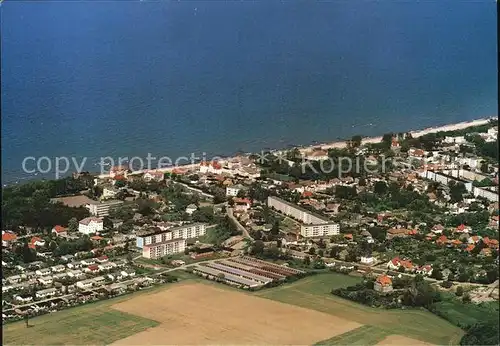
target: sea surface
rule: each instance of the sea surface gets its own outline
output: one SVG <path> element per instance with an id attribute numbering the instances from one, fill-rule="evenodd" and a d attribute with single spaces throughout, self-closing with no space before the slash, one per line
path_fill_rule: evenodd
<path id="1" fill-rule="evenodd" d="M 24 157 L 63 157 L 88 158 L 86 169 L 97 172 L 99 157 L 168 156 L 172 158 L 192 154 L 221 155 L 329 141 L 356 135 L 377 135 L 392 131 L 403 131 L 497 115 L 497 55 L 495 1 L 336 1 L 324 2 L 302 1 L 115 1 L 4 1 L 1 5 L 1 39 L 2 183 L 16 183 L 36 176 L 21 171 Z M 53 170 L 44 177 L 54 178 Z"/>

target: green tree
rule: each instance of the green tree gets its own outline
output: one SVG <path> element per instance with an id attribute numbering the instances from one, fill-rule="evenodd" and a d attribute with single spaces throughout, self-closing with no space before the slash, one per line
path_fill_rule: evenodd
<path id="1" fill-rule="evenodd" d="M 340 252 L 340 248 L 336 246 L 330 249 L 329 257 L 334 258 L 338 258 Z"/>
<path id="2" fill-rule="evenodd" d="M 436 268 L 437 269 L 433 269 L 431 276 L 433 278 L 437 280 L 442 280 L 443 278 L 442 272 L 440 270 Z"/>
<path id="3" fill-rule="evenodd" d="M 385 240 L 387 232 L 386 231 L 386 230 L 378 226 L 376 226 L 369 228 L 368 231 L 372 236 L 372 237 L 380 242 L 382 242 Z"/>
<path id="4" fill-rule="evenodd" d="M 387 149 L 391 147 L 393 137 L 393 133 L 388 133 L 383 135 L 382 140 L 383 147 Z"/>
<path id="5" fill-rule="evenodd" d="M 462 296 L 464 292 L 464 290 L 462 286 L 458 286 L 456 289 L 456 293 L 455 291 L 456 296 Z"/>
<path id="6" fill-rule="evenodd" d="M 126 186 L 126 182 L 123 180 L 116 180 L 114 186 L 117 188 L 122 188 Z"/>
<path id="7" fill-rule="evenodd" d="M 310 258 L 309 256 L 305 256 L 303 260 L 304 265 L 309 266 L 311 262 L 310 263 Z"/>
<path id="8" fill-rule="evenodd" d="M 362 136 L 358 135 L 355 135 L 351 137 L 351 146 L 354 148 L 356 148 L 360 146 L 362 141 Z"/>
<path id="9" fill-rule="evenodd" d="M 22 253 L 23 261 L 24 263 L 28 263 L 32 262 L 36 259 L 36 255 L 34 251 L 31 249 L 29 247 L 27 239 L 25 237 L 22 249 Z"/>
<path id="10" fill-rule="evenodd" d="M 308 252 L 310 255 L 315 255 L 316 251 L 317 250 L 313 247 L 311 247 Z"/>
<path id="11" fill-rule="evenodd" d="M 463 194 L 467 192 L 467 191 L 464 184 L 460 182 L 456 183 L 455 181 L 449 181 L 448 185 L 450 189 L 450 201 L 454 203 L 459 202 L 463 200 Z"/>
<path id="12" fill-rule="evenodd" d="M 264 244 L 262 240 L 256 240 L 253 244 L 251 248 L 251 251 L 253 255 L 258 255 L 256 256 L 263 254 L 264 250 Z"/>
<path id="13" fill-rule="evenodd" d="M 205 207 L 201 207 L 194 212 L 193 211 L 192 217 L 193 221 L 199 222 L 210 223 L 214 222 L 214 218 L 215 216 L 213 207 L 209 206 L 203 206 Z"/>
<path id="14" fill-rule="evenodd" d="M 386 193 L 388 188 L 386 183 L 382 181 L 377 181 L 374 185 L 374 192 L 377 194 L 382 195 Z"/>
<path id="15" fill-rule="evenodd" d="M 103 227 L 107 229 L 112 229 L 113 227 L 113 223 L 109 217 L 107 216 L 106 215 L 103 219 Z"/>
<path id="16" fill-rule="evenodd" d="M 473 325 L 467 329 L 466 334 L 461 338 L 460 345 L 500 345 L 499 334 L 499 322 L 497 318 L 490 320 L 486 321 L 482 321 Z"/>
<path id="17" fill-rule="evenodd" d="M 73 217 L 73 218 L 70 219 L 68 223 L 68 231 L 71 233 L 73 233 L 78 231 L 79 224 L 77 219 Z"/>
<path id="18" fill-rule="evenodd" d="M 489 168 L 487 162 L 483 160 L 482 162 L 481 160 L 480 171 L 483 173 L 487 173 L 489 172 Z"/>

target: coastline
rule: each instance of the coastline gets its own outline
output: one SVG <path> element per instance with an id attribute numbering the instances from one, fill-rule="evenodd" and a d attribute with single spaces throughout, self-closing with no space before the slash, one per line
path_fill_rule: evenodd
<path id="1" fill-rule="evenodd" d="M 469 127 L 487 124 L 491 120 L 495 117 L 490 117 L 488 118 L 482 118 L 474 120 L 439 126 L 431 127 L 419 130 L 413 130 L 407 131 L 414 137 L 419 137 L 431 133 L 453 131 L 464 129 Z M 298 146 L 286 149 L 281 149 L 273 150 L 270 152 L 279 153 L 283 153 L 297 147 L 301 153 L 304 153 L 319 148 L 325 150 L 336 148 L 338 149 L 347 147 L 347 140 L 342 141 L 338 141 L 327 143 L 304 146 Z M 174 169 L 191 170 L 199 166 L 199 163 L 194 164 L 189 164 L 155 169 L 157 171 L 165 173 L 173 171 Z M 362 139 L 362 144 L 377 143 L 382 142 L 382 136 L 376 136 L 374 137 L 366 137 Z M 133 171 L 130 175 L 142 174 L 149 170 L 145 169 L 143 170 Z M 102 179 L 110 176 L 108 173 L 98 175 L 98 178 Z M 225 160 L 233 159 L 236 157 L 226 157 Z"/>
<path id="2" fill-rule="evenodd" d="M 461 130 L 469 127 L 483 125 L 496 118 L 494 115 L 490 117 L 485 117 L 473 120 L 431 127 L 406 131 L 407 133 L 411 133 L 414 138 L 419 137 L 431 133 Z M 297 147 L 301 154 L 317 149 L 327 150 L 330 149 L 341 149 L 346 147 L 349 139 L 346 139 L 323 143 L 318 143 L 307 145 L 301 145 L 278 149 L 271 149 L 270 152 L 277 154 L 282 154 Z M 151 169 L 164 173 L 173 171 L 174 169 L 187 170 L 191 170 L 196 169 L 199 165 L 199 163 L 187 163 L 174 166 Z M 382 136 L 362 137 L 362 144 L 378 143 L 382 141 Z M 109 172 L 103 173 L 97 171 L 92 172 L 100 179 L 109 177 Z M 144 173 L 149 170 L 146 169 L 134 171 L 130 174 L 135 175 Z M 228 156 L 223 158 L 225 160 L 230 160 L 238 156 Z M 32 180 L 38 180 L 34 177 L 27 177 L 25 182 Z M 17 181 L 16 183 L 4 184 L 3 187 L 17 185 Z M 243 155 L 248 155 L 252 153 L 246 153 Z"/>
<path id="3" fill-rule="evenodd" d="M 477 119 L 470 121 L 461 122 L 452 124 L 448 124 L 440 126 L 431 127 L 420 130 L 413 130 L 407 131 L 415 138 L 428 134 L 440 132 L 454 131 L 464 129 L 470 127 L 482 125 L 486 124 L 495 117 L 490 117 L 488 118 L 483 118 Z M 298 147 L 301 153 L 313 150 L 313 149 L 318 148 L 325 150 L 336 148 L 338 149 L 347 147 L 347 140 L 342 141 L 338 141 L 327 143 L 307 146 L 305 147 Z M 377 136 L 373 137 L 366 137 L 362 138 L 361 144 L 369 144 L 378 143 L 382 141 L 382 136 Z"/>

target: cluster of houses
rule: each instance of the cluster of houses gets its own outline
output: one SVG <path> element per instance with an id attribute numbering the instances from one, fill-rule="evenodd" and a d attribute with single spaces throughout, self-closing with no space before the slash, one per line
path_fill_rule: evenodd
<path id="1" fill-rule="evenodd" d="M 409 273 L 413 273 L 420 274 L 426 276 L 431 276 L 433 270 L 432 266 L 428 264 L 420 266 L 413 264 L 411 260 L 401 259 L 398 257 L 391 259 L 387 264 L 387 268 L 391 270 L 400 270 L 401 267 L 404 268 L 405 272 Z"/>
<path id="2" fill-rule="evenodd" d="M 74 255 L 65 255 L 60 258 L 67 263 L 46 267 L 45 263 L 41 261 L 33 262 L 26 266 L 16 265 L 17 274 L 8 276 L 2 280 L 2 306 L 11 308 L 11 314 L 3 314 L 4 319 L 16 318 L 17 308 L 32 308 L 39 309 L 40 303 L 63 300 L 68 304 L 81 302 L 80 293 L 91 293 L 97 295 L 105 291 L 109 294 L 117 294 L 124 293 L 128 288 L 152 284 L 156 280 L 136 275 L 136 270 L 123 259 L 109 260 L 107 256 L 102 256 L 77 260 Z"/>

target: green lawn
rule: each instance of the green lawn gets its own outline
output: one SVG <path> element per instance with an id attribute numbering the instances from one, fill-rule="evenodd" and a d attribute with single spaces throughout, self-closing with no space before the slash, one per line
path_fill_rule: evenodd
<path id="1" fill-rule="evenodd" d="M 3 325 L 3 344 L 18 345 L 34 344 L 41 345 L 86 344 L 107 344 L 129 336 L 158 325 L 156 321 L 110 309 L 111 305 L 117 303 L 120 298 L 106 301 L 85 305 L 30 319 L 30 327 L 26 328 L 24 321 Z"/>
<path id="2" fill-rule="evenodd" d="M 480 322 L 491 320 L 498 320 L 499 312 L 499 306 L 497 301 L 478 304 L 464 304 L 451 295 L 443 294 L 444 299 L 440 302 L 434 304 L 435 308 L 449 321 L 456 325 L 467 326 Z"/>
<path id="3" fill-rule="evenodd" d="M 443 319 L 427 311 L 414 309 L 400 310 L 385 310 L 366 306 L 334 296 L 329 292 L 334 288 L 352 285 L 360 281 L 360 278 L 334 273 L 327 273 L 308 277 L 288 285 L 260 291 L 254 294 L 262 297 L 324 312 L 369 326 L 377 328 L 378 336 L 385 331 L 435 344 L 458 344 L 464 331 Z M 369 344 L 374 342 L 372 333 L 367 333 L 362 330 L 355 333 L 351 332 L 323 342 L 328 343 L 339 342 L 345 344 L 350 344 L 350 340 L 355 340 L 359 343 Z M 345 336 L 346 340 L 338 339 Z M 363 340 L 363 335 L 367 336 Z"/>
<path id="4" fill-rule="evenodd" d="M 320 341 L 315 345 L 374 345 L 382 341 L 386 337 L 391 334 L 391 332 L 374 326 L 369 325 L 365 325 L 345 333 L 326 340 Z"/>

